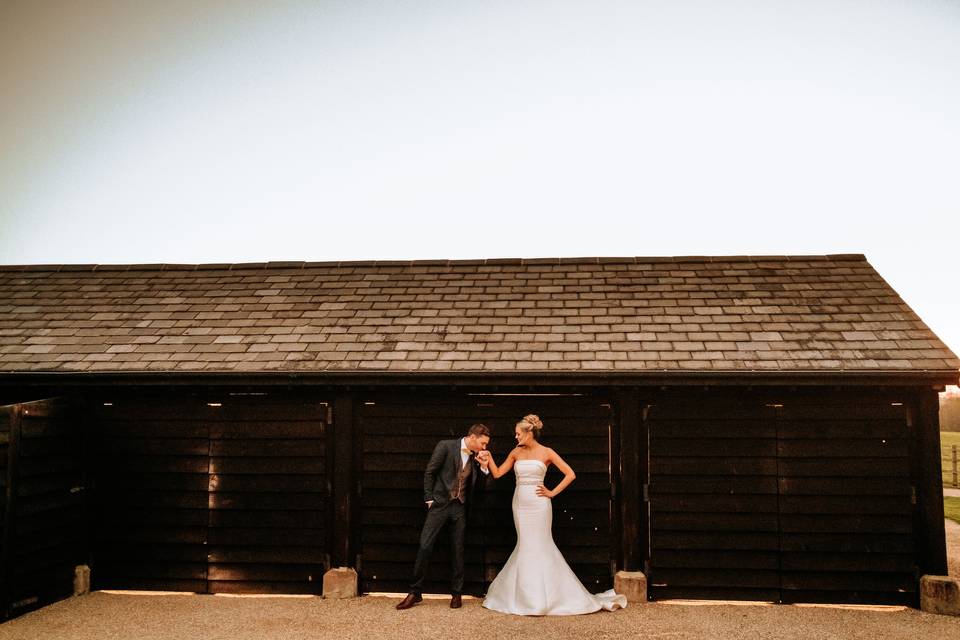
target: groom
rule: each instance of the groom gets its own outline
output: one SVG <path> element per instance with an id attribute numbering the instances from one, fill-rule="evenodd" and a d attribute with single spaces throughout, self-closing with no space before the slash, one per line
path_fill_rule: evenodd
<path id="1" fill-rule="evenodd" d="M 422 530 L 409 594 L 395 607 L 399 610 L 408 609 L 422 600 L 422 589 L 436 538 L 445 524 L 450 521 L 451 551 L 451 608 L 460 608 L 462 603 L 461 595 L 464 581 L 464 545 L 466 526 L 466 505 L 480 481 L 480 476 L 488 474 L 489 454 L 486 449 L 490 439 L 489 427 L 479 423 L 471 426 L 466 436 L 459 439 L 443 440 L 436 445 L 424 475 L 424 501 L 428 509 L 425 523 Z"/>

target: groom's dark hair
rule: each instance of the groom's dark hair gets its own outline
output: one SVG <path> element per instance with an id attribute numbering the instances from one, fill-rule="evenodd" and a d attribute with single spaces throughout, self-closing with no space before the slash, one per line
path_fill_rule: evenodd
<path id="1" fill-rule="evenodd" d="M 481 436 L 490 436 L 490 432 L 489 428 L 485 425 L 481 423 L 476 423 L 470 427 L 467 435 L 480 437 Z"/>

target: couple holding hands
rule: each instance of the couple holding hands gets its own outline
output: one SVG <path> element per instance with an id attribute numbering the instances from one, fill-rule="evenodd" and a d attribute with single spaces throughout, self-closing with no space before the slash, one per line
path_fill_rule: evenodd
<path id="1" fill-rule="evenodd" d="M 436 445 L 424 474 L 424 501 L 428 508 L 422 531 L 409 594 L 395 607 L 401 610 L 410 608 L 422 600 L 422 589 L 435 541 L 442 528 L 449 522 L 451 529 L 451 608 L 460 608 L 464 577 L 464 544 L 466 525 L 466 505 L 481 477 L 487 475 L 498 478 L 513 470 L 516 476 L 516 487 L 511 505 L 517 534 L 517 544 L 506 563 L 490 586 L 483 603 L 485 608 L 505 613 L 521 615 L 573 615 L 626 607 L 626 598 L 610 590 L 600 594 L 589 593 L 567 564 L 552 538 L 552 499 L 575 480 L 574 471 L 554 450 L 538 442 L 543 422 L 535 415 L 526 415 L 516 426 L 514 432 L 517 445 L 499 466 L 487 449 L 490 438 L 489 428 L 481 424 L 471 426 L 466 437 L 442 441 Z M 542 482 L 551 463 L 565 476 L 553 489 L 547 489 Z"/>

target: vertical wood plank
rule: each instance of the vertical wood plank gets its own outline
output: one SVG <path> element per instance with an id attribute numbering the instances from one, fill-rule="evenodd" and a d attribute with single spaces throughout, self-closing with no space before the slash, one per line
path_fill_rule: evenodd
<path id="1" fill-rule="evenodd" d="M 618 409 L 609 403 L 600 403 L 611 411 L 607 421 L 607 439 L 610 494 L 609 492 L 610 506 L 609 526 L 611 532 L 618 532 L 609 536 L 610 550 L 610 561 L 611 575 L 615 575 L 616 571 L 624 567 L 624 543 L 623 528 L 622 491 L 623 483 L 621 475 L 621 425 Z"/>
<path id="2" fill-rule="evenodd" d="M 3 529 L 0 551 L 0 615 L 4 619 L 9 618 L 11 604 L 10 597 L 10 590 L 12 547 L 15 538 L 16 524 L 15 520 L 21 437 L 22 405 L 17 404 L 7 408 L 9 415 L 9 438 L 8 442 Z"/>
<path id="3" fill-rule="evenodd" d="M 931 389 L 920 389 L 916 401 L 914 433 L 916 444 L 914 451 L 915 465 L 919 472 L 916 479 L 917 518 L 916 522 L 917 552 L 917 562 L 920 575 L 947 575 L 947 569 L 941 473 L 941 460 L 939 434 L 939 406 L 937 392 Z"/>
<path id="4" fill-rule="evenodd" d="M 621 484 L 620 514 L 622 526 L 620 530 L 623 553 L 623 570 L 635 571 L 644 569 L 646 543 L 646 524 L 641 512 L 643 505 L 642 486 L 646 480 L 641 468 L 641 440 L 645 441 L 644 430 L 639 394 L 636 388 L 622 389 L 618 395 L 620 414 L 620 452 L 619 460 Z"/>
<path id="5" fill-rule="evenodd" d="M 359 434 L 354 434 L 353 399 L 350 395 L 340 394 L 334 400 L 333 405 L 332 446 L 329 452 L 330 462 L 333 468 L 332 475 L 332 498 L 334 516 L 332 526 L 332 565 L 337 567 L 354 565 L 353 552 L 354 548 L 354 502 L 353 498 L 354 482 L 354 441 L 359 439 Z"/>

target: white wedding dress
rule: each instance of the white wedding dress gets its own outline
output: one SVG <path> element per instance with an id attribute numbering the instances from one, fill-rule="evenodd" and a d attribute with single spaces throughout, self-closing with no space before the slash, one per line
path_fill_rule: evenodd
<path id="1" fill-rule="evenodd" d="M 519 460 L 515 462 L 516 486 L 512 506 L 518 544 L 489 588 L 482 607 L 505 613 L 521 615 L 572 615 L 589 613 L 604 609 L 611 610 L 626 606 L 626 597 L 611 590 L 594 595 L 585 588 L 570 568 L 554 542 L 552 535 L 552 500 L 536 495 L 536 487 L 542 484 L 547 469 L 545 464 L 537 460 Z"/>

